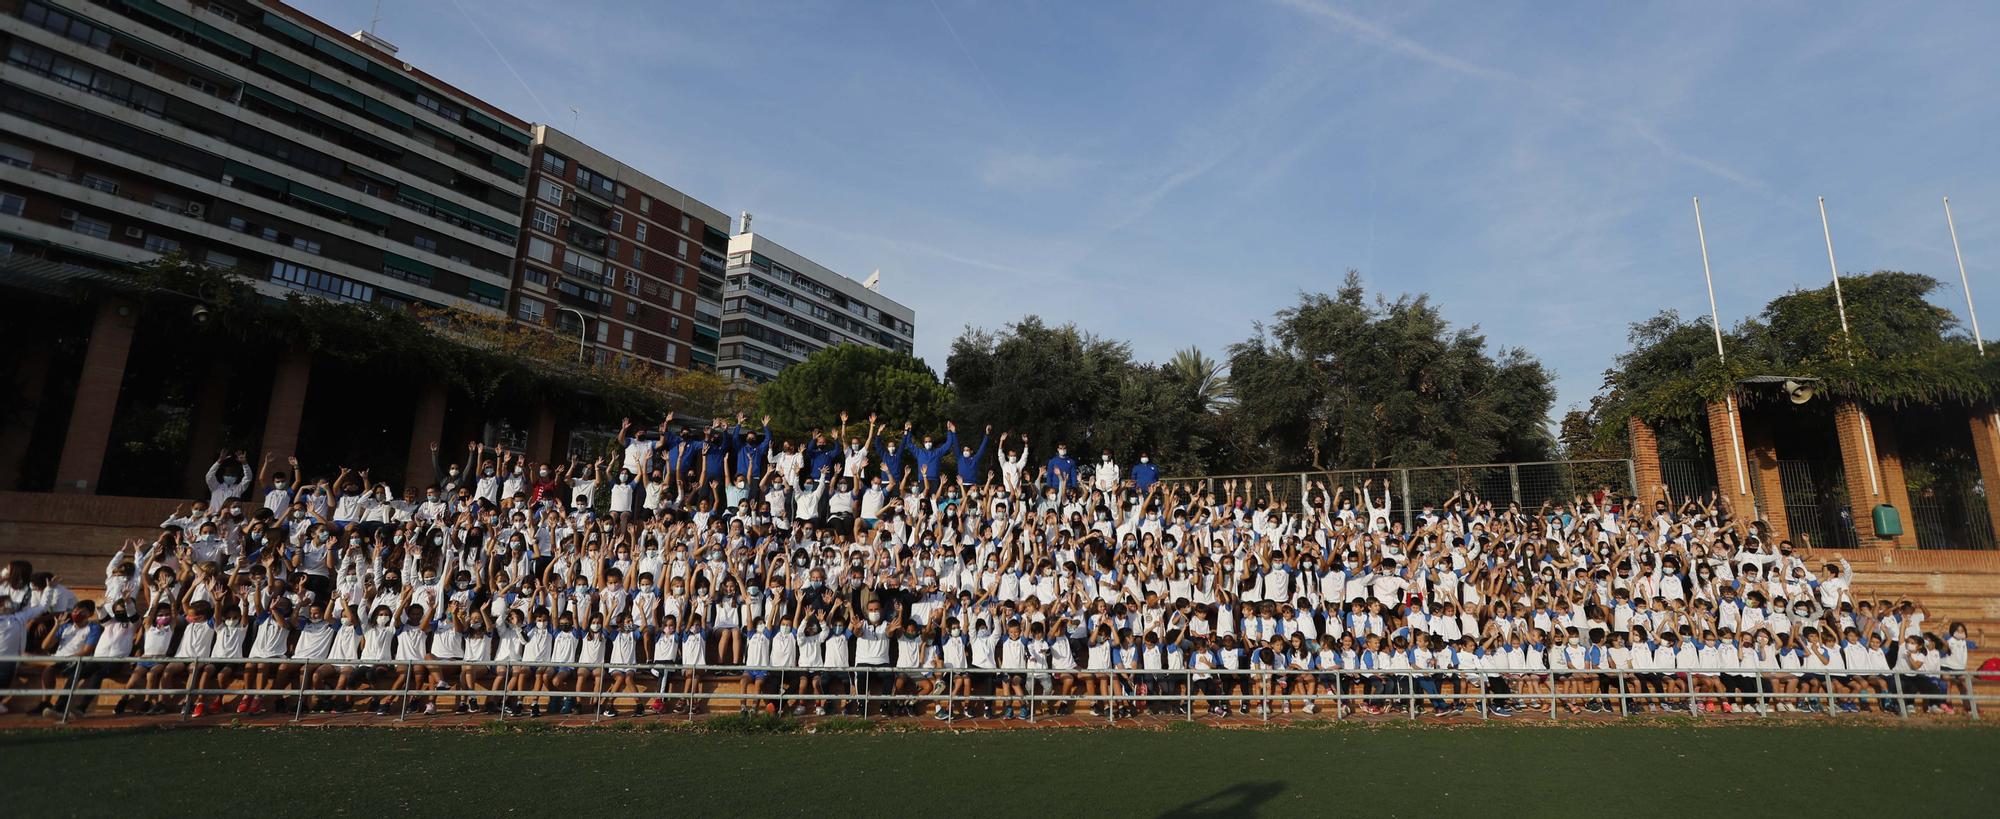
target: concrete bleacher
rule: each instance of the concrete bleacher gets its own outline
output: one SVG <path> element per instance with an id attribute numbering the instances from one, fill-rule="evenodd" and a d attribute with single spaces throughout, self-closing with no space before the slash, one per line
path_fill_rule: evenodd
<path id="1" fill-rule="evenodd" d="M 158 536 L 160 523 L 187 500 L 13 492 L 0 492 L 0 558 L 29 560 L 37 570 L 55 571 L 61 583 L 77 590 L 100 588 L 107 560 L 126 538 L 143 538 L 149 542 Z"/>
<path id="2" fill-rule="evenodd" d="M 1965 622 L 1979 648 L 1973 652 L 1973 666 L 1989 657 L 2000 656 L 2000 551 L 1873 549 L 1821 550 L 1817 556 L 1831 560 L 1833 555 L 1845 556 L 1855 569 L 1854 594 L 1857 599 L 1902 601 L 1906 599 L 1923 605 L 1929 611 L 1928 628 L 1942 635 L 1953 621 Z"/>

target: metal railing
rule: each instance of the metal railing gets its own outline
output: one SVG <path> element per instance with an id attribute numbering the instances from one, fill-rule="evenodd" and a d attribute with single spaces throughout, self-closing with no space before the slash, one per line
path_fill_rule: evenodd
<path id="1" fill-rule="evenodd" d="M 957 721 L 997 708 L 1028 722 L 1072 712 L 1081 703 L 1109 723 L 1145 715 L 1197 720 L 1196 702 L 1218 717 L 1256 714 L 1265 721 L 1313 715 L 1330 702 L 1332 719 L 1366 715 L 1507 717 L 1600 714 L 1681 713 L 1700 718 L 1720 711 L 1764 716 L 1787 711 L 1827 714 L 1878 712 L 1907 718 L 1919 708 L 1981 719 L 1981 710 L 2000 701 L 2000 676 L 1959 670 L 1930 673 L 1832 670 L 1584 669 L 1511 670 L 1341 669 L 1005 669 L 854 666 L 815 668 L 773 666 L 411 660 L 339 661 L 285 658 L 220 658 L 0 656 L 0 666 L 15 663 L 28 675 L 53 667 L 61 677 L 57 687 L 0 688 L 0 697 L 55 697 L 58 721 L 66 724 L 82 715 L 78 697 L 151 697 L 188 720 L 196 699 L 289 697 L 293 723 L 305 720 L 309 700 L 375 701 L 378 715 L 395 699 L 396 720 L 407 719 L 414 700 L 496 698 L 506 702 L 581 700 L 613 707 L 619 701 L 654 705 L 656 713 L 694 717 L 712 703 L 733 701 L 742 712 L 814 704 L 816 713 L 870 717 L 910 715 L 927 704 L 939 720 Z M 198 687 L 199 673 L 233 666 L 299 667 L 296 685 L 274 687 Z M 187 683 L 153 688 L 102 687 L 114 674 L 87 672 L 89 666 L 179 668 Z M 477 669 L 494 672 L 492 687 L 411 685 L 412 668 Z M 308 687 L 314 671 L 329 670 L 399 678 L 388 684 L 363 682 L 363 687 Z M 561 691 L 517 682 L 542 672 L 571 673 L 594 682 Z M 686 677 L 748 679 L 763 674 L 755 690 L 695 690 Z M 810 681 L 845 690 L 810 691 L 794 688 Z M 918 690 L 895 691 L 899 680 Z"/>
<path id="2" fill-rule="evenodd" d="M 1161 479 L 1168 487 L 1220 493 L 1228 483 L 1248 484 L 1256 497 L 1286 502 L 1296 512 L 1311 500 L 1315 483 L 1323 483 L 1331 490 L 1341 487 L 1355 488 L 1354 506 L 1365 516 L 1359 491 L 1366 482 L 1373 482 L 1372 492 L 1378 503 L 1385 488 L 1391 493 L 1390 515 L 1407 529 L 1414 528 L 1415 513 L 1426 505 L 1441 509 L 1455 493 L 1470 492 L 1504 510 L 1509 503 L 1518 504 L 1524 512 L 1533 515 L 1544 501 L 1560 504 L 1607 487 L 1617 495 L 1644 495 L 1637 489 L 1634 463 L 1629 459 L 1581 459 L 1575 460 L 1228 475 L 1172 477 Z"/>

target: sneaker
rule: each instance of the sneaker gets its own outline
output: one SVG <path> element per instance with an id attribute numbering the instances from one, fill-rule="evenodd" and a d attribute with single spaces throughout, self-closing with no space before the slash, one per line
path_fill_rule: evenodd
<path id="1" fill-rule="evenodd" d="M 437 712 L 435 702 L 427 702 L 424 707 L 423 712 L 426 716 L 435 715 Z"/>
<path id="2" fill-rule="evenodd" d="M 192 706 L 191 717 L 198 718 L 204 716 L 206 709 L 206 703 L 202 702 L 197 702 Z"/>
<path id="3" fill-rule="evenodd" d="M 600 711 L 600 716 L 611 718 L 619 716 L 618 711 L 613 707 L 605 707 Z"/>
<path id="4" fill-rule="evenodd" d="M 1511 717 L 1515 714 L 1511 709 L 1504 707 L 1495 707 L 1490 710 L 1491 715 L 1496 717 L 1505 718 Z"/>

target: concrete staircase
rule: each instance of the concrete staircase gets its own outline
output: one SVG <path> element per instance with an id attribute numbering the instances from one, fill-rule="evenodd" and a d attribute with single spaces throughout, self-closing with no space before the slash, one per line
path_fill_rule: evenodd
<path id="1" fill-rule="evenodd" d="M 37 571 L 53 571 L 64 585 L 80 590 L 101 588 L 106 562 L 126 538 L 143 538 L 149 542 L 159 535 L 159 524 L 184 500 L 9 492 L 0 492 L 0 560 L 27 559 Z"/>
<path id="2" fill-rule="evenodd" d="M 1953 621 L 1965 623 L 1979 647 L 1973 653 L 1973 667 L 1988 657 L 2000 656 L 2000 551 L 1939 551 L 1882 549 L 1819 551 L 1821 559 L 1834 554 L 1846 556 L 1855 569 L 1854 594 L 1857 599 L 1902 601 L 1907 600 L 1923 605 L 1929 612 L 1927 627 L 1942 636 Z"/>

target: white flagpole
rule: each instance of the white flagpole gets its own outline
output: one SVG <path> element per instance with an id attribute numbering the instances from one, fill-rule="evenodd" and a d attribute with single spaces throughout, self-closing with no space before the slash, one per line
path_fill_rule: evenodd
<path id="1" fill-rule="evenodd" d="M 1965 268 L 1948 196 L 1943 198 L 1943 205 L 1947 218 L 1948 226 L 1961 279 L 1962 288 L 1968 304 L 1968 312 L 1977 350 L 1982 358 L 1985 356 L 1983 341 Z M 2000 438 L 2000 411 L 1996 411 L 1989 417 L 1989 428 L 1993 431 L 1996 438 Z"/>
<path id="2" fill-rule="evenodd" d="M 1818 198 L 1818 203 L 1837 305 L 1840 317 L 1843 335 L 1849 345 L 1848 356 L 1852 362 L 1852 338 L 1844 308 L 1844 300 L 1840 286 L 1840 275 L 1834 254 L 1823 196 Z M 1858 402 L 1856 406 L 1860 416 L 1860 430 L 1862 435 L 1865 459 L 1868 467 L 1871 490 L 1877 498 L 1882 495 L 1873 447 L 1871 425 L 1865 411 L 1860 410 Z"/>
<path id="3" fill-rule="evenodd" d="M 1693 197 L 1693 204 L 1708 296 L 1710 302 L 1712 326 L 1719 361 L 1726 361 L 1716 300 L 1714 295 L 1712 274 L 1706 244 L 1698 197 Z M 1749 486 L 1745 453 L 1737 421 L 1737 413 L 1732 390 L 1726 399 L 1727 420 L 1731 434 L 1732 455 L 1740 485 L 1747 494 Z"/>
<path id="4" fill-rule="evenodd" d="M 1967 302 L 1972 331 L 1979 354 L 1984 357 L 1984 346 L 1964 264 L 1963 258 L 1955 228 L 1955 224 L 1948 197 L 1943 197 L 1943 204 L 1963 289 Z"/>

